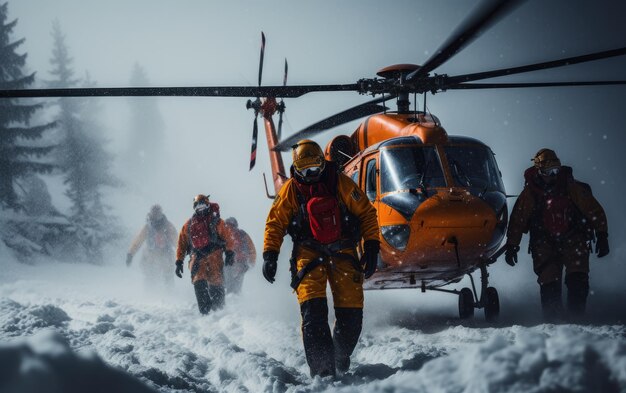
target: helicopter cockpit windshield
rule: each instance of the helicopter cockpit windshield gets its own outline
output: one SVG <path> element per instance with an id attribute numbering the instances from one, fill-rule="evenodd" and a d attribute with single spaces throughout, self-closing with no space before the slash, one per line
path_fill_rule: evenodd
<path id="1" fill-rule="evenodd" d="M 450 165 L 451 171 L 455 182 L 458 186 L 470 188 L 472 194 L 482 195 L 486 192 L 498 191 L 504 193 L 504 187 L 492 152 L 486 146 L 474 145 L 464 145 L 456 146 L 452 145 L 444 148 L 447 159 Z"/>
<path id="2" fill-rule="evenodd" d="M 445 179 L 438 156 L 434 147 L 430 146 L 408 146 L 404 147 L 388 148 L 381 151 L 380 177 L 381 193 L 408 190 L 424 190 L 435 187 L 445 187 Z"/>

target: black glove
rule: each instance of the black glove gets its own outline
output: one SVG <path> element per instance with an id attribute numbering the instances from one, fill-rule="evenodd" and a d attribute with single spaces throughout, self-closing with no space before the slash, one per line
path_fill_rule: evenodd
<path id="1" fill-rule="evenodd" d="M 225 253 L 225 260 L 224 262 L 226 266 L 231 266 L 234 264 L 235 260 L 235 255 L 234 251 L 228 250 L 226 250 Z"/>
<path id="2" fill-rule="evenodd" d="M 364 251 L 362 257 L 361 255 L 360 263 L 363 268 L 364 278 L 367 279 L 372 276 L 375 272 L 377 267 L 378 260 L 378 256 L 380 249 L 380 242 L 377 240 L 366 240 L 363 247 Z"/>
<path id="3" fill-rule="evenodd" d="M 609 254 L 609 252 L 608 233 L 604 232 L 599 232 L 595 234 L 597 238 L 596 243 L 596 253 L 598 258 L 601 258 Z"/>
<path id="4" fill-rule="evenodd" d="M 176 266 L 175 274 L 180 278 L 182 278 L 183 268 L 183 261 L 179 260 L 178 260 L 175 262 Z"/>
<path id="5" fill-rule="evenodd" d="M 126 259 L 126 266 L 128 267 L 130 266 L 132 262 L 133 256 L 131 253 L 128 253 Z"/>
<path id="6" fill-rule="evenodd" d="M 515 266 L 515 265 L 518 261 L 518 259 L 517 254 L 520 248 L 519 246 L 510 244 L 507 244 L 506 246 L 505 257 L 505 262 L 511 266 Z"/>
<path id="7" fill-rule="evenodd" d="M 262 270 L 264 278 L 269 282 L 272 283 L 275 281 L 275 277 L 277 269 L 278 252 L 274 251 L 264 251 L 263 254 L 263 266 Z"/>

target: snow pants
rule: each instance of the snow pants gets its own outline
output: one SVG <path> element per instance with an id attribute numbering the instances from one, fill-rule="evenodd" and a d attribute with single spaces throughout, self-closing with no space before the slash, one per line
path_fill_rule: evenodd
<path id="1" fill-rule="evenodd" d="M 224 286 L 209 285 L 206 280 L 200 280 L 193 284 L 199 310 L 201 314 L 208 314 L 212 310 L 221 309 L 224 305 L 225 295 Z"/>
<path id="2" fill-rule="evenodd" d="M 174 258 L 173 250 L 154 250 L 147 249 L 143 250 L 140 262 L 140 268 L 143 274 L 145 286 L 150 289 L 155 285 L 167 286 L 171 287 L 173 284 L 173 277 L 171 269 L 171 262 Z"/>
<path id="3" fill-rule="evenodd" d="M 242 286 L 243 281 L 245 274 L 249 268 L 247 262 L 236 262 L 231 266 L 225 266 L 224 270 L 224 274 L 225 288 L 227 293 L 232 293 L 236 294 L 240 293 Z"/>
<path id="4" fill-rule="evenodd" d="M 326 298 L 315 298 L 301 303 L 302 333 L 306 359 L 310 369 L 311 376 L 334 376 L 337 371 L 344 373 L 350 368 L 350 357 L 358 341 L 362 327 L 362 308 L 343 308 L 335 307 L 335 313 L 336 319 L 332 335 L 328 323 L 328 307 Z"/>
<path id="5" fill-rule="evenodd" d="M 218 249 L 206 255 L 201 256 L 197 254 L 192 254 L 189 263 L 189 269 L 191 274 L 192 284 L 202 280 L 207 281 L 209 285 L 223 286 L 223 267 L 224 269 L 223 253 L 222 249 Z"/>
<path id="6" fill-rule="evenodd" d="M 574 234 L 567 239 L 557 242 L 549 241 L 544 238 L 540 240 L 531 240 L 530 250 L 532 254 L 534 271 L 537 275 L 540 288 L 542 309 L 546 320 L 559 320 L 562 315 L 562 287 L 563 269 L 565 269 L 565 281 L 568 291 L 567 300 L 568 312 L 572 317 L 581 316 L 585 312 L 586 301 L 589 291 L 589 246 L 585 234 Z"/>
<path id="7" fill-rule="evenodd" d="M 343 372 L 347 371 L 350 365 L 350 357 L 358 341 L 361 331 L 364 299 L 363 292 L 363 273 L 357 270 L 350 259 L 336 257 L 330 259 L 329 263 L 320 264 L 303 278 L 296 290 L 301 309 L 302 323 L 302 333 L 306 359 L 310 369 L 311 376 L 324 376 L 335 375 L 336 371 Z M 319 254 L 309 249 L 303 247 L 296 253 L 296 266 L 299 271 L 312 261 L 321 258 Z M 328 322 L 328 304 L 326 296 L 327 281 L 330 285 L 333 298 L 336 319 L 332 334 Z M 346 249 L 341 252 L 357 257 L 356 250 Z"/>
<path id="8" fill-rule="evenodd" d="M 298 298 L 298 302 L 301 304 L 306 301 L 317 298 L 326 298 L 327 282 L 330 286 L 333 297 L 334 306 L 341 308 L 363 308 L 364 299 L 363 292 L 363 272 L 357 271 L 350 259 L 332 257 L 329 262 L 319 265 L 305 276 L 299 285 L 296 291 Z M 321 257 L 321 255 L 305 247 L 300 247 L 296 255 L 296 266 L 299 271 L 311 262 Z M 340 252 L 350 254 L 357 258 L 356 250 L 345 249 Z"/>
<path id="9" fill-rule="evenodd" d="M 206 255 L 192 254 L 189 264 L 189 267 L 200 314 L 206 314 L 211 310 L 223 307 L 225 298 L 225 293 L 223 283 L 223 273 L 224 265 L 222 249 L 218 249 Z"/>

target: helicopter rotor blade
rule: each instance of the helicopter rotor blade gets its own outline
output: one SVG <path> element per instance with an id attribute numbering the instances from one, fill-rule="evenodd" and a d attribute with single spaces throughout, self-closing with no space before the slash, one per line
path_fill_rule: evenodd
<path id="1" fill-rule="evenodd" d="M 407 81 L 424 76 L 450 59 L 472 42 L 484 31 L 488 29 L 500 20 L 525 0 L 489 0 L 482 3 L 478 8 L 474 9 L 455 31 L 433 55 L 418 69 L 407 75 Z"/>
<path id="2" fill-rule="evenodd" d="M 623 48 L 613 49 L 605 51 L 592 53 L 586 55 L 570 57 L 563 59 L 548 61 L 541 63 L 530 64 L 518 67 L 504 68 L 496 70 L 453 76 L 449 76 L 446 80 L 446 85 L 457 85 L 458 83 L 469 82 L 484 79 L 495 78 L 501 76 L 517 74 L 551 68 L 561 67 L 574 64 L 585 63 L 591 61 L 606 59 L 612 57 L 626 55 L 626 47 Z"/>
<path id="3" fill-rule="evenodd" d="M 384 101 L 393 99 L 397 96 L 392 95 L 375 99 L 356 106 L 327 118 L 309 126 L 277 144 L 274 149 L 280 151 L 287 151 L 298 141 L 312 136 L 335 127 L 363 117 L 382 112 L 388 109 L 386 106 L 378 104 Z"/>
<path id="4" fill-rule="evenodd" d="M 359 91 L 359 86 L 355 84 L 336 85 L 307 85 L 285 86 L 265 86 L 261 87 L 249 86 L 219 86 L 211 87 L 207 86 L 191 87 L 135 87 L 101 88 L 77 88 L 43 89 L 0 90 L 0 98 L 25 98 L 48 97 L 110 97 L 133 96 L 145 97 L 150 96 L 187 96 L 210 97 L 261 97 L 296 98 L 311 92 L 344 91 Z"/>
<path id="5" fill-rule="evenodd" d="M 257 146 L 258 128 L 257 116 L 255 112 L 255 115 L 253 125 L 252 145 L 251 152 L 250 161 L 250 165 L 249 170 L 251 171 L 255 165 L 256 161 Z"/>
<path id="6" fill-rule="evenodd" d="M 599 60 L 619 56 L 626 55 L 626 47 L 616 49 L 577 56 L 551 61 L 510 68 L 500 69 L 490 71 L 454 76 L 449 76 L 446 80 L 446 85 L 457 85 L 460 83 L 485 79 L 515 74 L 565 66 L 575 64 Z"/>
<path id="7" fill-rule="evenodd" d="M 258 84 L 259 88 L 261 86 L 262 76 L 264 57 L 265 45 L 265 36 L 263 32 L 261 32 L 262 40 L 261 39 L 260 59 L 259 65 L 258 80 Z"/>
<path id="8" fill-rule="evenodd" d="M 284 103 L 281 99 L 281 109 L 279 112 L 279 119 L 277 132 L 277 136 L 278 140 L 280 140 L 282 136 L 283 112 L 284 113 L 285 106 L 284 108 Z M 284 70 L 283 87 L 285 87 L 287 83 L 288 71 L 288 65 L 287 60 L 285 57 Z"/>
<path id="9" fill-rule="evenodd" d="M 476 83 L 460 84 L 447 87 L 447 89 L 452 90 L 475 89 L 486 89 L 509 88 L 543 87 L 557 87 L 580 86 L 595 86 L 618 85 L 626 85 L 626 81 L 580 81 L 576 82 L 551 82 L 529 83 Z"/>

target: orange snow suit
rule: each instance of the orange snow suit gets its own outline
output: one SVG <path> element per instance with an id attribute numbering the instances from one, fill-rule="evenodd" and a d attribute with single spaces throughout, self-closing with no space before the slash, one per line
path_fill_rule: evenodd
<path id="1" fill-rule="evenodd" d="M 226 221 L 226 226 L 232 230 L 235 256 L 234 254 L 234 263 L 230 266 L 225 266 L 225 285 L 227 293 L 240 293 L 245 273 L 253 266 L 255 265 L 256 257 L 256 250 L 251 238 L 246 232 L 236 226 L 232 226 Z"/>
<path id="2" fill-rule="evenodd" d="M 178 245 L 176 255 L 176 260 L 183 260 L 187 254 L 190 254 L 190 260 L 188 265 L 192 275 L 192 284 L 205 279 L 210 285 L 223 285 L 223 269 L 224 263 L 223 254 L 224 250 L 234 250 L 233 236 L 231 230 L 227 227 L 222 219 L 219 219 L 215 228 L 218 238 L 224 243 L 218 246 L 206 255 L 201 255 L 194 252 L 190 241 L 189 228 L 191 222 L 191 218 L 183 226 L 178 237 Z"/>
<path id="3" fill-rule="evenodd" d="M 146 242 L 146 246 L 143 251 L 140 265 L 146 279 L 151 280 L 158 278 L 165 282 L 170 282 L 172 278 L 170 266 L 177 240 L 177 232 L 174 226 L 169 220 L 165 220 L 164 224 L 159 228 L 152 227 L 151 224 L 146 224 L 136 236 L 133 241 L 128 252 L 133 257 Z"/>
<path id="4" fill-rule="evenodd" d="M 234 266 L 238 266 L 245 271 L 250 267 L 254 266 L 256 261 L 256 250 L 253 242 L 249 235 L 244 230 L 230 227 L 229 225 L 225 225 L 231 229 L 233 243 L 234 245 L 233 251 L 235 252 L 235 257 Z"/>

